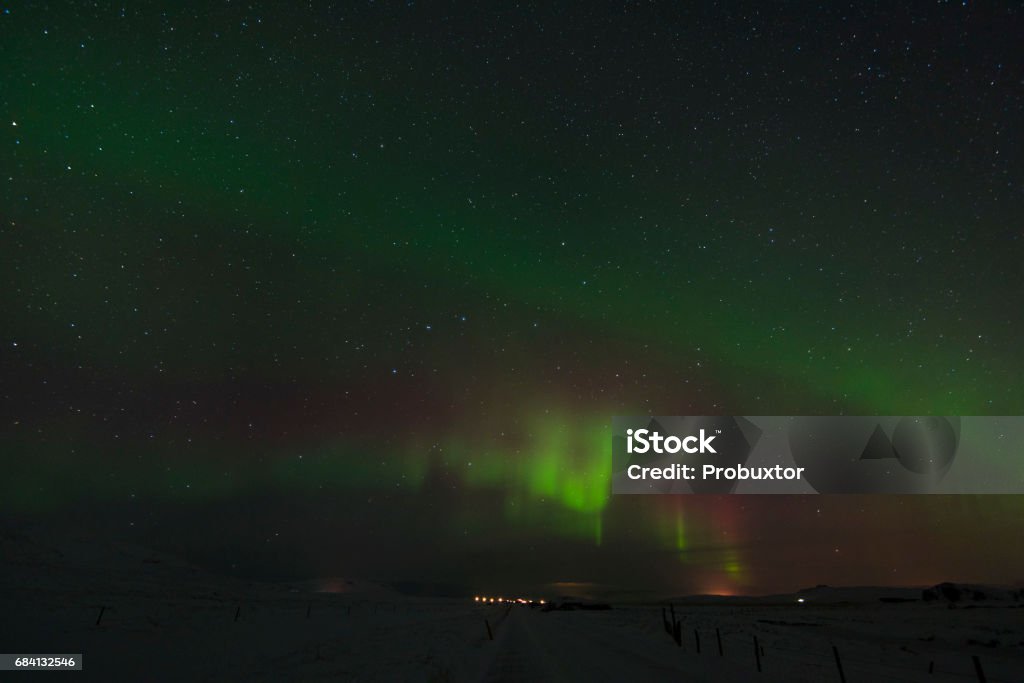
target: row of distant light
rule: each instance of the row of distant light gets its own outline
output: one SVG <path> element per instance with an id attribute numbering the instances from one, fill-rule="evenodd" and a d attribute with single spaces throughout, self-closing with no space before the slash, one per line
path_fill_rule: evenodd
<path id="1" fill-rule="evenodd" d="M 544 599 L 536 600 L 520 598 L 508 599 L 501 597 L 494 597 L 474 596 L 474 602 L 483 603 L 531 604 L 534 603 L 543 605 L 547 603 Z"/>
<path id="2" fill-rule="evenodd" d="M 543 605 L 547 603 L 544 599 L 536 600 L 520 598 L 508 599 L 501 597 L 493 597 L 475 596 L 473 602 L 482 603 L 531 604 L 535 603 Z M 802 604 L 805 603 L 805 599 L 801 597 L 797 599 L 797 602 Z"/>

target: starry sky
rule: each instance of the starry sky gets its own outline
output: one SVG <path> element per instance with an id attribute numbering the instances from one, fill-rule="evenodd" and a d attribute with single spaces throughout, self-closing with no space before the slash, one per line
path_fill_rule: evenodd
<path id="1" fill-rule="evenodd" d="M 899 497 L 841 496 L 611 496 L 609 427 L 614 414 L 742 415 L 893 414 L 1011 415 L 1024 413 L 1022 196 L 1024 87 L 1021 8 L 1016 3 L 889 5 L 721 3 L 409 3 L 8 3 L 0 9 L 0 505 L 8 518 L 103 539 L 147 543 L 223 571 L 269 578 L 353 576 L 473 591 L 554 585 L 676 592 L 762 593 L 822 583 L 923 584 L 947 579 L 1013 582 L 1024 578 L 1024 500 L 1014 496 Z"/>

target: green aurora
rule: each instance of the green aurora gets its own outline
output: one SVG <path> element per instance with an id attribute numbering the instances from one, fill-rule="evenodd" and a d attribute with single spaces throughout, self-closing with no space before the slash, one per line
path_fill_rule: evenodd
<path id="1" fill-rule="evenodd" d="M 1019 414 L 1024 412 L 1024 364 L 1021 360 L 1021 142 L 1011 132 L 1023 111 L 1008 36 L 979 37 L 940 58 L 893 12 L 910 48 L 889 35 L 854 44 L 807 41 L 781 20 L 770 40 L 781 47 L 763 66 L 749 63 L 743 32 L 644 36 L 639 63 L 671 62 L 672 69 L 635 68 L 618 59 L 654 17 L 624 19 L 623 35 L 538 8 L 537 26 L 555 22 L 580 49 L 566 55 L 529 24 L 500 31 L 505 16 L 422 7 L 321 10 L 306 8 L 50 8 L 15 4 L 1 17 L 2 189 L 0 338 L 4 381 L 0 510 L 48 520 L 90 504 L 154 530 L 170 509 L 229 505 L 239 500 L 346 496 L 436 513 L 436 533 L 477 550 L 496 537 L 516 548 L 559 540 L 609 553 L 641 549 L 663 559 L 665 584 L 728 591 L 785 585 L 764 548 L 784 545 L 755 532 L 758 505 L 797 520 L 824 506 L 832 515 L 808 531 L 832 551 L 828 524 L 847 514 L 902 521 L 883 547 L 896 548 L 925 521 L 942 517 L 953 531 L 986 516 L 999 536 L 1017 529 L 1024 507 L 1017 498 L 916 501 L 864 501 L 612 500 L 609 427 L 612 414 Z M 969 549 L 939 530 L 895 581 L 974 571 L 954 558 Z M 935 59 L 962 64 L 980 74 L 936 96 Z M 820 65 L 836 65 L 832 84 L 811 86 Z M 826 32 L 840 25 L 830 10 L 819 10 Z M 870 75 L 866 64 L 894 73 L 887 79 Z M 678 27 L 699 21 L 679 8 Z M 344 512 L 373 527 L 372 513 Z M 875 555 L 865 571 L 893 564 Z"/>

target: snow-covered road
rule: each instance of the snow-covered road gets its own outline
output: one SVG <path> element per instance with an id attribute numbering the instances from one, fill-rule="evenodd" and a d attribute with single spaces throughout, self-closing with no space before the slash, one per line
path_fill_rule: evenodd
<path id="1" fill-rule="evenodd" d="M 724 668 L 716 668 L 714 675 L 703 667 L 688 663 L 666 634 L 643 633 L 619 627 L 603 613 L 558 612 L 544 613 L 526 608 L 514 608 L 499 627 L 491 657 L 485 659 L 479 680 L 483 683 L 548 682 L 557 683 L 572 681 L 700 681 L 723 680 Z"/>

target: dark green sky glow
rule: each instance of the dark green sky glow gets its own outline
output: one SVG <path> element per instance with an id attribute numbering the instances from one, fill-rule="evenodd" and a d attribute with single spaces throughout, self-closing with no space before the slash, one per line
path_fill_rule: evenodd
<path id="1" fill-rule="evenodd" d="M 1023 100 L 1020 8 L 941 5 L 918 9 L 600 4 L 490 8 L 442 4 L 358 5 L 330 9 L 292 3 L 93 5 L 10 3 L 0 15 L 0 378 L 1 509 L 18 517 L 149 541 L 242 573 L 413 577 L 485 588 L 486 581 L 645 583 L 675 590 L 771 590 L 827 581 L 912 583 L 951 578 L 1013 581 L 1024 550 L 998 541 L 1021 534 L 1019 498 L 611 499 L 607 432 L 612 414 L 1022 414 L 1022 140 Z"/>

